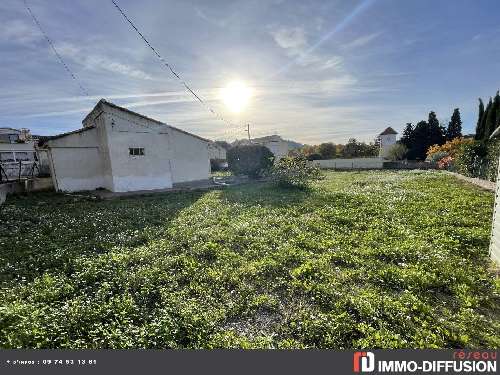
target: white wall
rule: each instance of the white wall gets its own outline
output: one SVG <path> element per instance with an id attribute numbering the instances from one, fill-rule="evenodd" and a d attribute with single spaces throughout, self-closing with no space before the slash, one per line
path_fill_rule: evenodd
<path id="1" fill-rule="evenodd" d="M 89 190 L 94 190 L 98 188 L 110 188 L 104 179 L 104 169 L 98 129 L 94 128 L 81 132 L 67 135 L 67 136 L 48 141 L 49 159 L 54 187 L 57 191 L 65 191 L 69 192 Z"/>
<path id="2" fill-rule="evenodd" d="M 209 142 L 208 147 L 209 159 L 214 159 L 225 160 L 227 157 L 227 150 L 222 147 L 214 142 Z"/>
<path id="3" fill-rule="evenodd" d="M 210 164 L 208 152 L 208 142 L 176 130 L 172 128 L 170 142 L 172 149 L 173 155 L 171 163 L 173 180 L 174 184 L 183 182 L 194 181 L 209 179 L 210 175 Z"/>
<path id="4" fill-rule="evenodd" d="M 174 183 L 208 179 L 210 172 L 210 166 L 208 154 L 208 141 L 156 121 L 101 101 L 83 121 L 84 130 L 48 141 L 52 177 L 56 190 L 69 191 L 91 190 L 102 187 L 115 192 L 161 189 L 171 188 Z M 144 148 L 144 155 L 130 155 L 129 148 Z"/>
<path id="5" fill-rule="evenodd" d="M 268 148 L 274 155 L 276 161 L 288 155 L 289 150 L 289 146 L 287 142 L 276 136 L 272 137 L 268 137 L 272 139 L 261 140 L 257 139 L 253 140 L 254 143 L 260 144 Z"/>
<path id="6" fill-rule="evenodd" d="M 380 158 L 353 158 L 351 159 L 339 159 L 319 160 L 315 160 L 311 163 L 318 166 L 322 169 L 383 169 L 383 160 Z"/>
<path id="7" fill-rule="evenodd" d="M 388 152 L 392 146 L 396 143 L 396 134 L 385 134 L 387 135 L 383 135 L 379 136 L 380 143 L 380 147 L 379 156 L 384 158 L 388 156 Z"/>
<path id="8" fill-rule="evenodd" d="M 112 183 L 112 191 L 118 192 L 159 189 L 171 188 L 173 183 L 171 169 L 172 148 L 170 144 L 170 131 L 169 127 L 157 123 L 114 108 L 106 107 L 105 113 L 100 116 L 105 125 Z M 129 155 L 129 148 L 144 148 L 144 155 L 140 156 Z"/>

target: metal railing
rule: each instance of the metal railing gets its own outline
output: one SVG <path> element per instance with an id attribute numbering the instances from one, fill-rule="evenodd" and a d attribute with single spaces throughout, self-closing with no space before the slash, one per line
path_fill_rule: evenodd
<path id="1" fill-rule="evenodd" d="M 19 181 L 23 179 L 32 178 L 36 177 L 40 172 L 39 166 L 37 161 L 16 161 L 12 162 L 0 162 L 0 183 L 10 182 L 15 181 Z"/>

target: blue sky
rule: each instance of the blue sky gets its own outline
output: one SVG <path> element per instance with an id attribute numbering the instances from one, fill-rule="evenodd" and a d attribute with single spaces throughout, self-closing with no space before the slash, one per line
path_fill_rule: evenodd
<path id="1" fill-rule="evenodd" d="M 447 122 L 455 106 L 461 109 L 465 133 L 473 132 L 477 114 L 477 98 L 489 99 L 500 87 L 500 17 L 497 0 L 401 1 L 397 0 L 317 1 L 256 0 L 226 1 L 202 1 L 116 0 L 160 52 L 211 106 L 231 121 L 232 126 L 217 120 L 203 107 L 189 96 L 125 22 L 110 1 L 27 0 L 60 53 L 90 93 L 90 97 L 83 96 L 78 86 L 59 63 L 20 0 L 1 0 L 0 5 L 0 126 L 28 127 L 36 134 L 50 135 L 79 128 L 83 118 L 101 97 L 183 129 L 209 138 L 230 140 L 246 137 L 242 124 L 251 123 L 252 137 L 275 133 L 303 143 L 344 142 L 352 136 L 369 142 L 388 125 L 400 131 L 406 123 L 426 119 L 430 110 L 436 111 L 439 119 Z M 244 81 L 253 88 L 254 94 L 247 108 L 239 114 L 230 113 L 219 98 L 220 88 L 235 79 Z"/>

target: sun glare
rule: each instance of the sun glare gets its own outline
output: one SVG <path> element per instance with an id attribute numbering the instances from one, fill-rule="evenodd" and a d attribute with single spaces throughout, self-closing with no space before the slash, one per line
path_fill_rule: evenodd
<path id="1" fill-rule="evenodd" d="M 240 81 L 234 81 L 229 83 L 226 87 L 222 88 L 221 93 L 221 98 L 225 105 L 233 112 L 237 113 L 242 111 L 247 105 L 249 101 L 252 96 L 252 89 L 245 84 L 244 82 Z"/>

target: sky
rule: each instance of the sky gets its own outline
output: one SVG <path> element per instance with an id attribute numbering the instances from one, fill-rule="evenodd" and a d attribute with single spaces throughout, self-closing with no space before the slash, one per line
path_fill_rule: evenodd
<path id="1" fill-rule="evenodd" d="M 22 0 L 1 0 L 0 5 L 0 127 L 29 128 L 33 134 L 52 135 L 80 128 L 82 119 L 101 98 L 204 137 L 228 141 L 246 137 L 246 124 L 250 124 L 251 137 L 278 134 L 287 139 L 310 144 L 325 142 L 342 143 L 353 137 L 362 141 L 371 141 L 389 125 L 401 132 L 407 122 L 425 120 L 432 109 L 440 121 L 447 124 L 454 108 L 461 108 L 464 133 L 473 133 L 477 116 L 478 96 L 486 100 L 500 88 L 500 17 L 497 0 L 406 0 L 237 0 L 233 1 L 155 0 L 115 0 L 163 57 L 206 102 L 227 121 L 220 121 L 184 89 L 126 22 L 111 2 L 106 0 L 26 0 L 65 62 L 88 93 L 87 97 L 60 63 L 26 9 Z M 233 81 L 242 81 L 252 89 L 252 96 L 242 112 L 233 113 L 220 98 L 221 89 Z"/>

